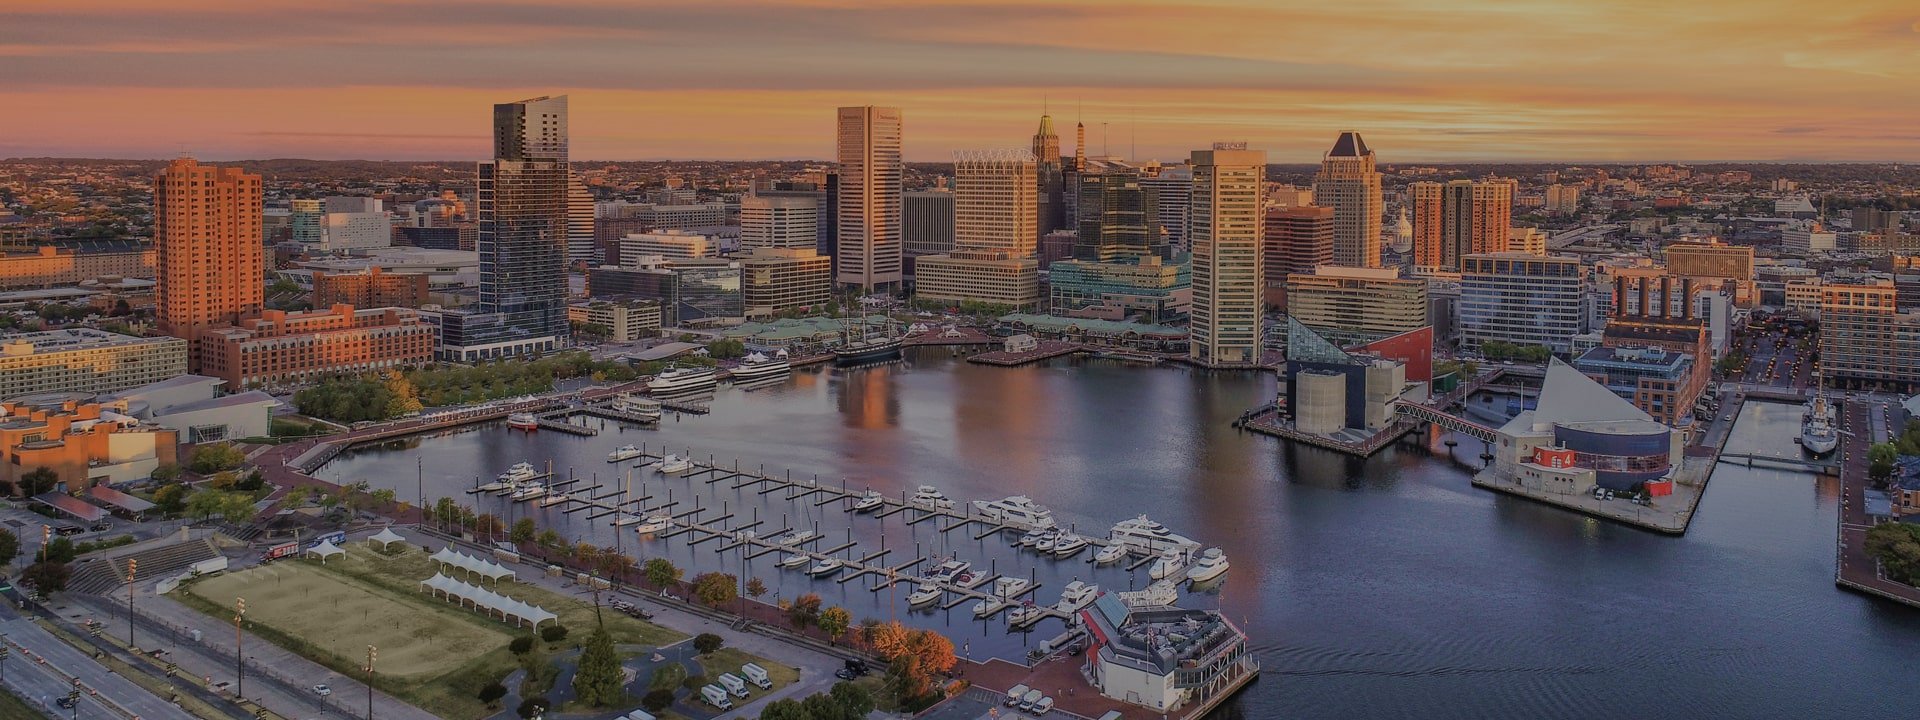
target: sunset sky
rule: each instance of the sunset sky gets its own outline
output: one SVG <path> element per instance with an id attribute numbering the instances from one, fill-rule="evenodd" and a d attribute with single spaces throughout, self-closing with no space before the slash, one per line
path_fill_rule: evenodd
<path id="1" fill-rule="evenodd" d="M 275 157 L 464 160 L 486 154 L 490 104 L 545 94 L 570 94 L 575 160 L 828 158 L 836 105 L 902 106 L 909 160 L 947 160 L 954 149 L 1024 145 L 1048 99 L 1068 149 L 1075 116 L 1085 120 L 1093 153 L 1100 154 L 1103 122 L 1111 154 L 1170 160 L 1218 139 L 1247 140 L 1277 162 L 1315 162 L 1341 129 L 1360 129 L 1385 162 L 1505 160 L 1920 160 L 1920 3 L 1910 0 L 1342 0 L 1337 1 L 969 0 L 958 2 L 842 2 L 831 0 L 552 1 L 0 0 L 0 156 L 170 157 L 185 151 L 210 160 Z"/>

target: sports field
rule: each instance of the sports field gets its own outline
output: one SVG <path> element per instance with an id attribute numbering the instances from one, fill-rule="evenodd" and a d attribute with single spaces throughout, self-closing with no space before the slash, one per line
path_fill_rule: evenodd
<path id="1" fill-rule="evenodd" d="M 395 597 L 390 589 L 368 587 L 346 577 L 300 562 L 280 562 L 235 573 L 212 577 L 190 585 L 190 592 L 218 606 L 231 607 L 235 597 L 246 598 L 247 619 L 335 656 L 350 667 L 363 661 L 368 644 L 378 647 L 378 666 L 382 674 L 405 677 L 435 676 L 447 672 L 486 652 L 505 646 L 511 639 L 507 624 L 494 628 L 425 604 L 436 602 L 423 597 Z"/>

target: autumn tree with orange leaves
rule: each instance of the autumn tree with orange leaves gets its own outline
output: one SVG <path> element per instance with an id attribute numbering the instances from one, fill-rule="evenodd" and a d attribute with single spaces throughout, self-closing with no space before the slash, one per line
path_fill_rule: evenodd
<path id="1" fill-rule="evenodd" d="M 889 663 L 887 688 L 906 705 L 919 706 L 932 701 L 941 676 L 952 670 L 957 661 L 951 641 L 939 633 L 929 630 L 908 628 L 897 621 L 863 627 L 863 639 L 875 654 Z"/>

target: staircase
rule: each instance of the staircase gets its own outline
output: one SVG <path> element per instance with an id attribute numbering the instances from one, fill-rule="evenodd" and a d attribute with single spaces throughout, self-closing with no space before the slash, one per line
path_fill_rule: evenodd
<path id="1" fill-rule="evenodd" d="M 211 540 L 202 538 L 165 545 L 111 558 L 101 558 L 79 565 L 68 580 L 67 591 L 77 593 L 100 594 L 122 588 L 126 580 L 126 568 L 129 560 L 137 561 L 138 577 L 150 579 L 174 575 L 201 561 L 220 556 Z"/>

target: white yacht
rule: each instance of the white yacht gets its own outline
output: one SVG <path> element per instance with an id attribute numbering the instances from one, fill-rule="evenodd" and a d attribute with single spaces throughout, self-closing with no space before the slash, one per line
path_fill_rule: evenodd
<path id="1" fill-rule="evenodd" d="M 661 532 L 671 527 L 671 517 L 664 514 L 657 514 L 648 517 L 636 528 L 636 532 L 643 535 Z"/>
<path id="2" fill-rule="evenodd" d="M 1023 578 L 1002 576 L 994 581 L 991 594 L 997 597 L 1009 599 L 1016 597 L 1029 587 L 1030 582 Z"/>
<path id="3" fill-rule="evenodd" d="M 972 609 L 975 616 L 980 617 L 988 617 L 1006 607 L 1009 604 L 1002 600 L 991 598 L 986 598 L 975 603 Z"/>
<path id="4" fill-rule="evenodd" d="M 1055 607 L 1059 611 L 1070 614 L 1074 613 L 1091 604 L 1100 592 L 1097 585 L 1076 580 L 1071 582 L 1064 588 L 1062 597 Z"/>
<path id="5" fill-rule="evenodd" d="M 1113 526 L 1110 537 L 1113 542 L 1125 545 L 1130 549 L 1149 554 L 1158 554 L 1173 550 L 1190 553 L 1199 549 L 1200 543 L 1173 533 L 1164 526 L 1142 515 L 1136 518 L 1123 521 Z"/>
<path id="6" fill-rule="evenodd" d="M 877 491 L 870 490 L 852 505 L 852 510 L 857 513 L 865 513 L 874 511 L 884 506 L 884 498 L 882 494 Z"/>
<path id="7" fill-rule="evenodd" d="M 528 462 L 520 462 L 509 467 L 507 471 L 500 474 L 497 479 L 510 483 L 516 483 L 534 479 L 540 474 L 537 469 Z"/>
<path id="8" fill-rule="evenodd" d="M 812 565 L 807 571 L 809 575 L 817 577 L 831 574 L 839 570 L 843 565 L 843 561 L 837 558 L 826 558 Z"/>
<path id="9" fill-rule="evenodd" d="M 731 377 L 737 382 L 746 382 L 769 378 L 785 374 L 790 371 L 790 364 L 784 355 L 771 358 L 756 352 L 748 355 L 740 365 L 730 370 Z"/>
<path id="10" fill-rule="evenodd" d="M 514 482 L 505 479 L 503 474 L 500 479 L 476 486 L 468 493 L 493 492 L 505 492 L 513 490 L 515 486 Z"/>
<path id="11" fill-rule="evenodd" d="M 1008 614 L 1007 619 L 1009 626 L 1016 628 L 1023 628 L 1038 622 L 1046 617 L 1046 609 L 1029 602 L 1016 608 Z"/>
<path id="12" fill-rule="evenodd" d="M 1165 579 L 1173 576 L 1181 570 L 1185 565 L 1179 552 L 1170 551 L 1158 557 L 1149 570 L 1150 579 L 1157 580 Z"/>
<path id="13" fill-rule="evenodd" d="M 570 498 L 567 494 L 559 492 L 553 492 L 548 494 L 537 502 L 538 507 L 548 507 L 568 502 Z"/>
<path id="14" fill-rule="evenodd" d="M 610 523 L 616 527 L 624 527 L 640 523 L 646 519 L 640 515 L 629 512 L 622 512 Z"/>
<path id="15" fill-rule="evenodd" d="M 794 546 L 813 539 L 818 535 L 810 530 L 794 530 L 782 536 L 775 541 L 776 545 L 787 546 Z"/>
<path id="16" fill-rule="evenodd" d="M 1102 548 L 1095 556 L 1095 563 L 1101 565 L 1107 565 L 1119 562 L 1126 558 L 1127 553 L 1126 546 L 1119 544 L 1112 544 Z"/>
<path id="17" fill-rule="evenodd" d="M 911 498 L 909 502 L 914 505 L 925 508 L 937 510 L 946 510 L 954 508 L 956 504 L 932 485 L 921 485 Z"/>
<path id="18" fill-rule="evenodd" d="M 951 559 L 942 562 L 930 573 L 930 577 L 939 580 L 950 580 L 967 571 L 970 567 L 970 562 L 957 559 Z"/>
<path id="19" fill-rule="evenodd" d="M 930 583 L 921 583 L 916 586 L 915 591 L 908 595 L 907 600 L 910 606 L 920 606 L 932 603 L 944 596 L 944 591 L 938 584 Z"/>
<path id="20" fill-rule="evenodd" d="M 547 488 L 544 483 L 536 482 L 518 484 L 508 498 L 513 501 L 524 501 L 541 497 L 547 493 Z"/>
<path id="21" fill-rule="evenodd" d="M 664 475 L 677 475 L 689 471 L 692 467 L 692 462 L 689 458 L 685 458 L 670 454 L 649 466 Z"/>
<path id="22" fill-rule="evenodd" d="M 990 573 L 967 570 L 954 575 L 949 581 L 956 586 L 965 589 L 973 589 L 986 582 L 990 578 Z"/>
<path id="23" fill-rule="evenodd" d="M 1085 538 L 1078 535 L 1069 533 L 1061 536 L 1055 543 L 1052 551 L 1055 556 L 1062 558 L 1071 557 L 1089 545 L 1089 541 Z"/>
<path id="24" fill-rule="evenodd" d="M 673 393 L 713 387 L 717 383 L 714 369 L 699 367 L 675 367 L 666 369 L 648 381 L 648 388 L 655 393 Z"/>
<path id="25" fill-rule="evenodd" d="M 805 554 L 799 553 L 793 553 L 782 559 L 778 564 L 782 568 L 798 568 L 806 565 L 811 561 L 811 557 Z"/>
<path id="26" fill-rule="evenodd" d="M 1052 553 L 1061 538 L 1060 534 L 1056 532 L 1049 532 L 1043 534 L 1033 545 L 1034 549 L 1042 553 Z"/>
<path id="27" fill-rule="evenodd" d="M 1018 538 L 1017 543 L 1020 547 L 1033 547 L 1047 534 L 1042 531 L 1036 530 L 1025 533 Z"/>
<path id="28" fill-rule="evenodd" d="M 636 445 L 628 444 L 619 447 L 608 454 L 608 462 L 620 462 L 642 456 L 642 452 Z"/>
<path id="29" fill-rule="evenodd" d="M 977 500 L 972 503 L 978 514 L 988 519 L 1028 528 L 1054 528 L 1056 523 L 1049 509 L 1035 503 L 1026 496 L 1017 495 L 994 501 Z"/>
<path id="30" fill-rule="evenodd" d="M 659 401 L 644 396 L 631 393 L 621 393 L 612 401 L 612 409 L 618 412 L 633 415 L 647 421 L 658 421 L 663 415 L 662 406 Z"/>
<path id="31" fill-rule="evenodd" d="M 1188 570 L 1186 576 L 1188 580 L 1197 583 L 1205 582 L 1217 578 L 1226 573 L 1229 568 L 1229 564 L 1221 548 L 1208 548 Z"/>

